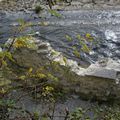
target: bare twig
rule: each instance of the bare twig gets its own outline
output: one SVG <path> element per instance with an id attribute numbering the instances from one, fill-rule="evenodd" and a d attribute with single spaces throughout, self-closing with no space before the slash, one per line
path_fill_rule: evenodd
<path id="1" fill-rule="evenodd" d="M 69 111 L 67 107 L 65 109 L 66 115 L 64 120 L 67 120 L 69 116 Z"/>
<path id="2" fill-rule="evenodd" d="M 53 120 L 54 116 L 55 109 L 56 103 L 55 101 L 53 105 L 53 110 L 51 118 L 51 120 Z"/>

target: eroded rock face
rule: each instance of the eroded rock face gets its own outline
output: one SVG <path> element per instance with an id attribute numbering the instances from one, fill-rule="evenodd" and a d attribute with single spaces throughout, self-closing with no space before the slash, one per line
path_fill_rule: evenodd
<path id="1" fill-rule="evenodd" d="M 46 64 L 47 62 L 52 61 L 58 62 L 60 66 L 59 65 L 60 69 L 56 71 L 55 71 L 51 69 L 51 73 L 57 75 L 59 78 L 60 79 L 59 84 L 60 85 L 64 88 L 70 91 L 72 91 L 87 99 L 89 99 L 108 100 L 109 98 L 116 99 L 120 99 L 120 82 L 119 84 L 120 76 L 120 63 L 118 63 L 115 61 L 110 59 L 102 60 L 99 61 L 94 64 L 91 65 L 87 68 L 83 68 L 79 66 L 78 66 L 77 62 L 66 58 L 62 55 L 62 53 L 56 51 L 51 47 L 49 43 L 43 42 L 40 40 L 34 39 L 34 41 L 37 47 L 35 50 L 23 48 L 21 49 L 14 50 L 13 55 L 14 58 L 19 65 L 24 67 L 25 68 L 34 67 L 32 68 L 36 69 Z"/>

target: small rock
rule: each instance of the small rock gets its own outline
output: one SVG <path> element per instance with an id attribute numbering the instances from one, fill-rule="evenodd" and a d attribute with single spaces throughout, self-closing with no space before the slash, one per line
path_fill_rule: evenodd
<path id="1" fill-rule="evenodd" d="M 93 8 L 93 4 L 91 3 L 90 4 L 86 4 L 82 7 L 84 8 L 91 9 Z"/>

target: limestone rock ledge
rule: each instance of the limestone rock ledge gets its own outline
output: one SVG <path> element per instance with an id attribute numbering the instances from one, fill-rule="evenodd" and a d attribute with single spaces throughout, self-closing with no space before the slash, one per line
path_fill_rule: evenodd
<path id="1" fill-rule="evenodd" d="M 82 97 L 86 99 L 90 99 L 105 100 L 103 101 L 114 99 L 112 100 L 116 100 L 120 99 L 120 82 L 119 84 L 120 78 L 120 63 L 117 62 L 111 59 L 101 60 L 95 63 L 96 64 L 92 64 L 87 68 L 83 68 L 78 65 L 77 62 L 70 59 L 65 58 L 61 53 L 54 50 L 49 43 L 45 42 L 42 41 L 35 38 L 34 41 L 37 47 L 36 49 L 17 49 L 13 51 L 13 56 L 16 61 L 19 65 L 27 68 L 32 67 L 36 69 L 41 66 L 46 64 L 49 61 L 53 61 L 58 62 L 60 66 L 60 70 L 57 71 L 51 70 L 52 73 L 58 75 L 59 79 L 60 77 L 59 85 L 68 90 L 74 92 L 78 94 Z"/>

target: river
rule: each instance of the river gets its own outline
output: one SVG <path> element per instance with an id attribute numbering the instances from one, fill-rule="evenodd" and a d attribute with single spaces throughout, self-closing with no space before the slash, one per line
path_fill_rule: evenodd
<path id="1" fill-rule="evenodd" d="M 34 36 L 45 41 L 46 41 L 50 43 L 54 49 L 55 49 L 61 52 L 68 58 L 75 60 L 80 64 L 89 64 L 93 63 L 99 59 L 109 57 L 118 61 L 120 61 L 120 11 L 116 10 L 75 10 L 73 11 L 59 11 L 59 13 L 63 16 L 60 18 L 58 18 L 48 13 L 43 14 L 38 17 L 35 13 L 31 12 L 26 13 L 22 12 L 14 13 L 0 12 L 0 40 L 1 46 L 9 37 L 13 36 L 13 28 L 18 25 L 17 23 L 17 19 L 23 19 L 28 22 L 31 22 L 35 24 L 41 21 L 47 22 L 49 24 L 46 26 L 38 26 L 40 25 L 31 26 L 24 32 L 21 34 L 27 34 L 33 32 L 34 32 L 38 33 Z M 77 49 L 81 47 L 78 42 L 76 38 L 77 35 L 85 36 L 86 33 L 90 33 L 95 39 L 98 43 L 99 44 L 93 45 L 92 50 L 90 53 L 86 53 L 82 52 L 80 54 L 80 58 L 76 57 L 73 53 L 73 46 L 77 46 Z M 73 39 L 70 43 L 64 36 L 68 35 Z"/>

